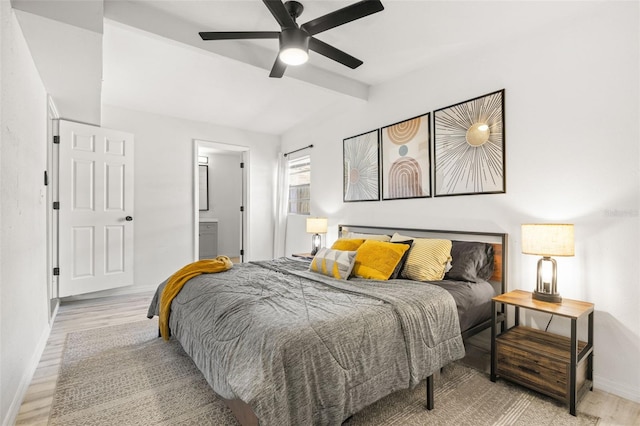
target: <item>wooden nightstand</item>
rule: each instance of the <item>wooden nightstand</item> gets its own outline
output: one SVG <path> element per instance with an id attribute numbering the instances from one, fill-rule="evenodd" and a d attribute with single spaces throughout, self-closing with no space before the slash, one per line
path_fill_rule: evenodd
<path id="1" fill-rule="evenodd" d="M 587 389 L 592 390 L 593 370 L 593 322 L 594 304 L 575 300 L 563 299 L 562 303 L 551 303 L 532 300 L 530 292 L 516 290 L 492 298 L 491 357 L 491 381 L 495 382 L 498 377 L 507 379 L 557 399 L 569 405 L 569 412 L 575 416 L 578 395 Z M 520 308 L 528 309 L 569 318 L 571 322 L 571 338 L 519 325 Z M 515 325 L 497 336 L 497 318 L 496 303 L 515 306 Z M 588 315 L 588 342 L 577 341 L 577 320 Z"/>

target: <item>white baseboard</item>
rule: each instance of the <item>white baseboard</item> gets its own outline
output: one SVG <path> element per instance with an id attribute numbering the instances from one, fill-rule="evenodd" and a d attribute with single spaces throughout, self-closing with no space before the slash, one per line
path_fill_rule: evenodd
<path id="1" fill-rule="evenodd" d="M 594 374 L 594 388 L 620 397 L 640 404 L 640 388 L 633 388 L 629 386 L 622 385 L 619 383 L 606 379 L 599 375 Z"/>
<path id="2" fill-rule="evenodd" d="M 60 303 L 60 299 L 56 299 L 56 303 L 53 311 L 51 314 L 49 322 L 50 328 L 52 328 L 59 309 Z"/>
<path id="3" fill-rule="evenodd" d="M 47 324 L 41 335 L 35 350 L 28 364 L 20 381 L 18 388 L 10 405 L 6 416 L 2 423 L 3 426 L 10 426 L 15 424 L 18 415 L 24 398 L 30 385 L 47 343 L 51 330 L 51 325 Z"/>

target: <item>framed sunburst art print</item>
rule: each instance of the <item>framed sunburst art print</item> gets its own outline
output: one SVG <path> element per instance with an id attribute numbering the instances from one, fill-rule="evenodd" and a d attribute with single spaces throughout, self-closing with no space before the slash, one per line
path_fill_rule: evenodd
<path id="1" fill-rule="evenodd" d="M 381 128 L 382 176 L 382 200 L 430 197 L 431 193 L 430 146 L 430 113 Z"/>
<path id="2" fill-rule="evenodd" d="M 504 89 L 434 111 L 434 159 L 435 173 L 434 196 L 502 193 L 506 192 L 505 165 L 504 97 L 504 96 Z"/>
<path id="3" fill-rule="evenodd" d="M 377 129 L 366 133 L 348 138 L 343 140 L 343 198 L 344 202 L 364 201 L 376 201 L 380 199 L 379 180 L 379 132 Z"/>

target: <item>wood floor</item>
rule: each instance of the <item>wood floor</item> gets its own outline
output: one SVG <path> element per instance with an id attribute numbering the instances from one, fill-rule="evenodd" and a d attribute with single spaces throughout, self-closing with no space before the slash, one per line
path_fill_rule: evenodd
<path id="1" fill-rule="evenodd" d="M 49 412 L 51 406 L 64 344 L 67 333 L 82 330 L 138 321 L 145 319 L 148 306 L 152 296 L 151 292 L 141 294 L 75 301 L 61 304 L 45 349 L 21 407 L 17 420 L 16 425 L 47 425 Z M 588 392 L 578 405 L 578 411 L 601 417 L 600 426 L 613 425 L 640 425 L 640 404 L 597 390 Z M 465 342 L 467 350 L 465 362 L 488 372 L 490 362 L 489 341 L 488 334 L 482 333 Z"/>
<path id="2" fill-rule="evenodd" d="M 51 407 L 65 340 L 67 334 L 76 331 L 145 320 L 152 293 L 141 293 L 141 294 L 81 300 L 61 304 L 50 334 L 46 347 L 24 399 L 15 425 L 47 425 L 49 413 Z"/>

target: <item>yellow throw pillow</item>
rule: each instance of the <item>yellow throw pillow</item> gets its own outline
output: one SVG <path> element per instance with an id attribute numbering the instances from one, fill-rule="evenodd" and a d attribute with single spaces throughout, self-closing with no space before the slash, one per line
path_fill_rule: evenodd
<path id="1" fill-rule="evenodd" d="M 330 248 L 336 250 L 351 251 L 355 251 L 364 243 L 365 239 L 337 239 Z"/>
<path id="2" fill-rule="evenodd" d="M 338 279 L 348 279 L 354 266 L 356 251 L 348 251 L 334 250 L 325 248 L 321 248 L 310 263 L 309 270 L 318 273 Z"/>
<path id="3" fill-rule="evenodd" d="M 353 272 L 356 276 L 367 279 L 388 280 L 395 268 L 402 258 L 404 253 L 410 248 L 410 244 L 401 244 L 377 241 L 375 240 L 366 240 L 357 250 Z"/>
<path id="4" fill-rule="evenodd" d="M 447 263 L 451 261 L 451 251 L 452 243 L 450 240 L 438 239 L 414 238 L 412 246 L 405 263 L 401 276 L 408 279 L 419 281 L 429 281 L 442 280 L 444 276 Z"/>

